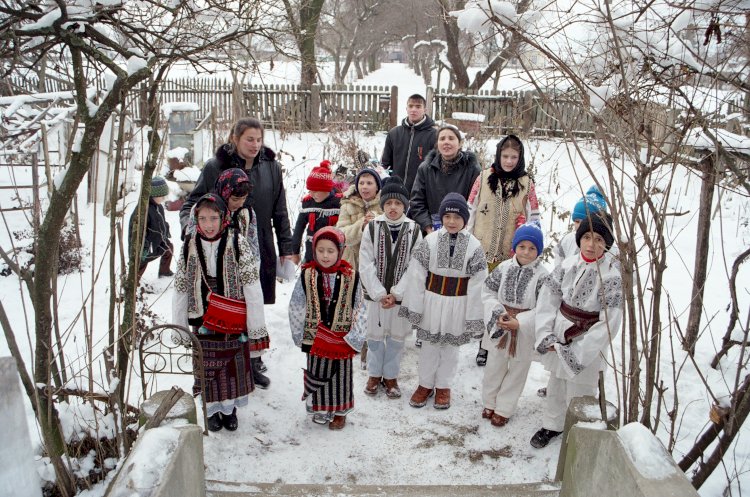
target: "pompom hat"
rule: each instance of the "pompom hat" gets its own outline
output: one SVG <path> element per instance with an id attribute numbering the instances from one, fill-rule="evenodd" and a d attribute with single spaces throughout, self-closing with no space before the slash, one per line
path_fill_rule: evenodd
<path id="1" fill-rule="evenodd" d="M 607 212 L 607 207 L 605 199 L 602 193 L 596 186 L 592 186 L 586 193 L 575 205 L 571 216 L 573 221 L 580 221 L 587 217 L 588 214 L 594 214 L 600 212 Z"/>
<path id="2" fill-rule="evenodd" d="M 469 217 L 469 208 L 466 200 L 460 193 L 452 192 L 446 195 L 442 201 L 439 208 L 439 215 L 441 220 L 446 213 L 455 213 L 462 217 L 465 225 L 468 223 Z"/>
<path id="3" fill-rule="evenodd" d="M 326 160 L 322 160 L 319 166 L 313 168 L 306 180 L 306 188 L 310 191 L 330 192 L 333 188 L 334 184 L 330 161 Z"/>
<path id="4" fill-rule="evenodd" d="M 380 192 L 380 205 L 382 209 L 388 199 L 395 199 L 401 202 L 404 206 L 405 210 L 407 210 L 409 206 L 409 193 L 402 180 L 397 174 L 384 179 L 382 188 Z"/>
<path id="5" fill-rule="evenodd" d="M 512 242 L 512 249 L 515 251 L 518 244 L 523 241 L 529 241 L 535 245 L 538 255 L 542 254 L 544 246 L 543 239 L 543 233 L 538 222 L 533 221 L 521 225 L 515 232 Z"/>
<path id="6" fill-rule="evenodd" d="M 159 176 L 156 176 L 151 178 L 150 193 L 150 197 L 161 197 L 168 196 L 169 192 L 169 188 L 165 179 Z"/>

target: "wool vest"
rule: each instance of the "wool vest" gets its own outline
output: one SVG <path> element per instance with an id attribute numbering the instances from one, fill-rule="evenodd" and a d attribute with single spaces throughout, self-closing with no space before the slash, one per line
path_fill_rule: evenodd
<path id="1" fill-rule="evenodd" d="M 322 324 L 334 332 L 348 332 L 351 328 L 354 311 L 354 301 L 358 280 L 358 275 L 355 271 L 350 277 L 340 273 L 336 273 L 335 284 L 330 304 L 326 306 L 325 301 L 321 298 L 323 291 L 322 275 L 315 268 L 307 268 L 302 271 L 301 277 L 306 299 L 306 311 L 302 344 L 303 350 L 307 350 L 312 344 L 317 333 L 318 324 Z"/>

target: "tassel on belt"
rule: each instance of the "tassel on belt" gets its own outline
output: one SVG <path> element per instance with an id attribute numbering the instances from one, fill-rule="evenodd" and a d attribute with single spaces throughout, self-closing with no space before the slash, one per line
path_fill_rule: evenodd
<path id="1" fill-rule="evenodd" d="M 437 275 L 429 271 L 426 280 L 426 289 L 431 292 L 446 296 L 467 296 L 469 277 L 450 277 Z"/>
<path id="2" fill-rule="evenodd" d="M 518 330 L 506 330 L 506 332 L 500 339 L 497 346 L 498 349 L 503 349 L 509 344 L 508 352 L 510 357 L 515 357 L 517 349 L 517 340 Z M 511 317 L 515 319 L 518 314 L 529 309 L 516 308 L 505 305 L 505 312 Z M 508 338 L 510 334 L 510 340 Z"/>
<path id="3" fill-rule="evenodd" d="M 560 306 L 560 311 L 564 317 L 574 324 L 564 331 L 565 344 L 569 344 L 574 339 L 588 331 L 591 327 L 599 321 L 599 312 L 591 312 L 580 310 L 562 302 Z"/>

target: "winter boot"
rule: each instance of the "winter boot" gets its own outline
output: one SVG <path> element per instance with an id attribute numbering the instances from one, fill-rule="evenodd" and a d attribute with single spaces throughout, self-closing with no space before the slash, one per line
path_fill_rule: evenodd
<path id="1" fill-rule="evenodd" d="M 499 414 L 495 413 L 494 413 L 491 418 L 491 423 L 493 426 L 500 427 L 504 426 L 508 423 L 509 419 Z"/>
<path id="2" fill-rule="evenodd" d="M 238 420 L 236 414 L 236 409 L 235 407 L 230 415 L 222 415 L 222 424 L 225 429 L 229 431 L 236 431 L 238 427 Z"/>
<path id="3" fill-rule="evenodd" d="M 370 396 L 375 396 L 378 392 L 379 385 L 382 379 L 379 377 L 370 376 L 364 389 L 364 393 Z"/>
<path id="4" fill-rule="evenodd" d="M 346 423 L 346 416 L 340 415 L 335 415 L 330 422 L 328 426 L 330 430 L 342 430 Z"/>
<path id="5" fill-rule="evenodd" d="M 448 409 L 450 406 L 450 389 L 448 388 L 443 389 L 439 388 L 435 388 L 436 395 L 435 393 L 434 409 Z"/>
<path id="6" fill-rule="evenodd" d="M 427 404 L 427 399 L 434 394 L 434 390 L 429 388 L 424 387 L 419 385 L 417 389 L 413 394 L 410 399 L 409 403 L 412 407 L 419 408 L 423 407 Z"/>
<path id="7" fill-rule="evenodd" d="M 544 428 L 542 428 L 534 434 L 530 442 L 531 445 L 536 448 L 542 448 L 547 446 L 553 438 L 558 436 L 563 432 L 549 430 Z"/>
<path id="8" fill-rule="evenodd" d="M 264 373 L 266 372 L 268 368 L 267 367 L 264 363 L 262 359 L 262 355 L 261 357 L 258 357 L 258 366 L 259 364 L 258 370 L 259 372 Z"/>
<path id="9" fill-rule="evenodd" d="M 485 419 L 491 420 L 494 414 L 494 409 L 484 408 L 482 412 L 482 418 Z"/>
<path id="10" fill-rule="evenodd" d="M 400 398 L 402 395 L 396 378 L 392 379 L 384 379 L 383 383 L 385 387 L 386 396 L 391 399 Z"/>
<path id="11" fill-rule="evenodd" d="M 261 373 L 260 357 L 255 358 L 251 358 L 251 363 L 253 374 L 253 379 L 256 386 L 262 389 L 267 389 L 271 383 L 270 379 Z"/>
<path id="12" fill-rule="evenodd" d="M 208 418 L 207 423 L 207 427 L 209 431 L 215 432 L 219 431 L 223 428 L 223 424 L 222 415 L 219 411 Z"/>
<path id="13" fill-rule="evenodd" d="M 476 362 L 477 366 L 485 366 L 487 361 L 487 354 L 488 354 L 487 350 L 482 348 L 480 343 L 479 349 L 477 354 L 476 357 Z"/>

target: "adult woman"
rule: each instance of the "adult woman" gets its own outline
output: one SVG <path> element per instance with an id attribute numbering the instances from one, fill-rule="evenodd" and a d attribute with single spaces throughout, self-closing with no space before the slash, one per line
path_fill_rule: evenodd
<path id="1" fill-rule="evenodd" d="M 249 178 L 252 188 L 244 205 L 254 211 L 257 217 L 258 237 L 260 252 L 261 272 L 260 276 L 265 305 L 275 303 L 276 254 L 272 231 L 276 231 L 276 240 L 282 262 L 286 259 L 292 260 L 295 264 L 299 262 L 299 254 L 292 254 L 292 239 L 286 201 L 286 194 L 282 179 L 281 165 L 275 160 L 275 152 L 263 144 L 264 130 L 262 123 L 254 118 L 242 118 L 233 126 L 228 142 L 217 149 L 215 157 L 207 161 L 193 190 L 180 211 L 180 220 L 184 234 L 190 222 L 190 211 L 194 203 L 206 193 L 213 191 L 217 179 L 223 171 L 236 167 L 243 169 Z M 256 195 L 263 197 L 264 202 L 255 202 Z"/>
<path id="2" fill-rule="evenodd" d="M 438 130 L 436 149 L 430 151 L 418 169 L 411 193 L 409 217 L 418 223 L 424 232 L 429 233 L 440 227 L 440 220 L 438 215 L 440 204 L 447 193 L 456 192 L 467 198 L 474 183 L 480 172 L 480 166 L 476 157 L 472 152 L 461 150 L 462 138 L 459 130 L 455 126 L 444 124 Z"/>

